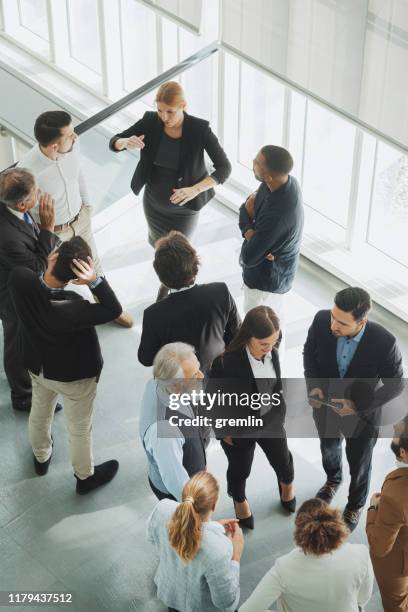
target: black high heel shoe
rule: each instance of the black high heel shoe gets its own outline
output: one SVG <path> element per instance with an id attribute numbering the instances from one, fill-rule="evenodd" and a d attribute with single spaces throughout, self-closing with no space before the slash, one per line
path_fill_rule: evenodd
<path id="1" fill-rule="evenodd" d="M 292 500 L 286 501 L 282 500 L 282 488 L 280 482 L 278 482 L 279 491 L 280 497 L 280 501 L 283 508 L 290 513 L 295 513 L 296 509 L 296 496 L 291 499 Z"/>
<path id="2" fill-rule="evenodd" d="M 235 500 L 233 500 L 234 508 L 236 517 L 239 521 L 239 525 L 241 528 L 245 528 L 253 530 L 254 528 L 254 518 L 252 514 L 252 512 L 249 517 L 243 518 L 239 518 L 237 515 L 235 504 Z"/>

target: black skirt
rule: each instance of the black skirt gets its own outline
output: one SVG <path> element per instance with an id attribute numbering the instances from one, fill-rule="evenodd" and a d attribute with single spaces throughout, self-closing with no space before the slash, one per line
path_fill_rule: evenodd
<path id="1" fill-rule="evenodd" d="M 178 206 L 171 203 L 170 198 L 177 183 L 177 171 L 159 166 L 155 166 L 152 177 L 146 185 L 144 190 L 143 203 L 144 211 L 148 226 L 148 239 L 150 244 L 154 247 L 155 242 L 161 237 L 167 234 L 172 230 L 178 230 L 188 237 L 192 235 L 198 222 L 198 212 L 187 208 Z"/>

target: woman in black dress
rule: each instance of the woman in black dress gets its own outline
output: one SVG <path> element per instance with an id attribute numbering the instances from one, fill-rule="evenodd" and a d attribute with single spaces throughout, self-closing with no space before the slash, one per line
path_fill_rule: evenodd
<path id="1" fill-rule="evenodd" d="M 185 113 L 186 102 L 183 90 L 177 82 L 170 81 L 161 85 L 156 96 L 157 112 L 151 111 L 146 112 L 143 117 L 128 129 L 114 136 L 110 141 L 110 148 L 115 151 L 139 149 L 141 153 L 139 162 L 131 182 L 131 187 L 136 196 L 145 185 L 143 204 L 149 230 L 149 243 L 153 246 L 158 239 L 172 230 L 178 230 L 190 238 L 197 224 L 199 211 L 215 194 L 214 187 L 228 178 L 231 171 L 231 165 L 217 138 L 212 132 L 208 122 Z M 209 176 L 204 161 L 204 151 L 209 155 L 215 170 Z"/>
<path id="2" fill-rule="evenodd" d="M 240 428 L 230 435 L 225 435 L 220 442 L 228 460 L 227 478 L 228 492 L 233 499 L 236 513 L 242 526 L 253 528 L 254 522 L 250 507 L 245 495 L 246 481 L 250 475 L 256 444 L 261 447 L 277 476 L 282 506 L 289 512 L 295 512 L 296 506 L 293 484 L 294 474 L 293 459 L 288 447 L 284 425 L 286 409 L 282 393 L 282 384 L 278 348 L 281 337 L 278 318 L 271 308 L 264 306 L 259 306 L 249 311 L 235 337 L 222 355 L 214 360 L 210 374 L 210 379 L 207 391 L 225 393 L 237 393 L 242 398 L 245 394 L 255 400 L 261 393 L 275 396 L 274 403 L 250 407 L 235 404 L 227 415 L 241 418 L 247 415 L 262 418 L 263 423 L 262 427 L 246 429 Z"/>

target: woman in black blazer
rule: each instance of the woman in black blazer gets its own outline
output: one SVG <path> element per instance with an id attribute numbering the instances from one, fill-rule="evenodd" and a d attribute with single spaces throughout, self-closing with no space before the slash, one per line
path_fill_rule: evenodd
<path id="1" fill-rule="evenodd" d="M 158 239 L 172 230 L 178 230 L 190 238 L 198 221 L 198 212 L 215 194 L 214 187 L 228 178 L 231 171 L 231 165 L 217 138 L 212 132 L 208 122 L 185 113 L 186 102 L 183 90 L 177 82 L 170 81 L 161 85 L 156 96 L 157 112 L 146 112 L 143 117 L 128 129 L 114 136 L 110 141 L 110 148 L 114 151 L 140 149 L 140 159 L 131 182 L 131 187 L 136 196 L 145 185 L 143 204 L 149 230 L 149 242 L 153 246 Z M 209 177 L 204 161 L 204 151 L 209 155 L 215 169 Z"/>
<path id="2" fill-rule="evenodd" d="M 278 318 L 271 308 L 259 305 L 248 312 L 238 332 L 223 354 L 214 360 L 210 374 L 209 388 L 213 393 L 216 389 L 221 393 L 231 393 L 232 390 L 242 398 L 244 393 L 254 399 L 265 393 L 274 397 L 274 402 L 256 409 L 235 405 L 228 415 L 242 418 L 245 414 L 257 418 L 262 417 L 263 427 L 246 429 L 230 430 L 232 435 L 225 435 L 220 442 L 228 460 L 227 481 L 229 495 L 233 498 L 236 514 L 242 526 L 253 528 L 254 520 L 245 493 L 246 480 L 250 474 L 256 443 L 261 447 L 277 476 L 282 506 L 291 513 L 296 510 L 296 500 L 293 487 L 294 472 L 292 456 L 288 448 L 284 423 L 286 410 L 282 393 L 282 384 L 278 348 L 281 337 Z"/>

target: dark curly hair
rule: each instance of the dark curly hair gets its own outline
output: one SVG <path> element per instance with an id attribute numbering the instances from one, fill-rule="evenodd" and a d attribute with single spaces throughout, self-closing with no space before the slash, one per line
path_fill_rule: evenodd
<path id="1" fill-rule="evenodd" d="M 321 555 L 329 553 L 337 549 L 342 546 L 349 536 L 349 532 L 343 520 L 340 509 L 331 508 L 327 503 L 317 497 L 304 502 L 298 511 L 295 521 L 295 532 L 294 536 L 295 542 L 302 550 L 306 554 Z"/>

